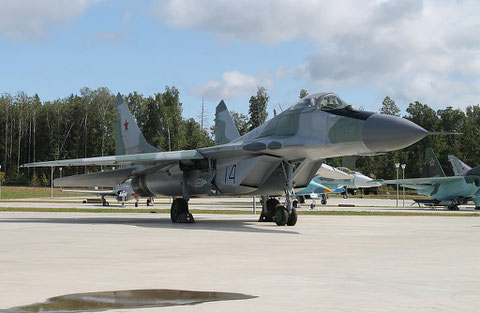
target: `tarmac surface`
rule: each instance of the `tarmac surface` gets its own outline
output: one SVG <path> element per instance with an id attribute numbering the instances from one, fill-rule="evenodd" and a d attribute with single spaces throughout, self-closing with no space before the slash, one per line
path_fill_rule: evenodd
<path id="1" fill-rule="evenodd" d="M 108 312 L 391 312 L 478 312 L 480 305 L 480 248 L 480 217 L 414 216 L 300 216 L 295 227 L 279 227 L 272 223 L 257 223 L 255 215 L 229 215 L 195 214 L 196 224 L 171 224 L 167 214 L 61 213 L 0 212 L 0 312 L 32 312 L 32 308 L 61 303 L 63 312 L 72 311 L 80 303 L 78 299 L 99 299 L 111 305 L 113 299 L 131 305 L 120 307 L 109 306 Z M 168 306 L 142 309 L 139 303 L 158 295 Z M 49 305 L 44 301 L 55 296 Z M 86 305 L 80 312 L 87 312 Z"/>

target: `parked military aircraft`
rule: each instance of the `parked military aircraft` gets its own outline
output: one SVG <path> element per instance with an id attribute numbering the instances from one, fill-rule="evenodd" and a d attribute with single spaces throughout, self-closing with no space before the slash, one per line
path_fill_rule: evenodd
<path id="1" fill-rule="evenodd" d="M 347 168 L 343 167 L 338 168 L 332 167 L 326 164 L 322 164 L 313 179 L 307 187 L 307 188 L 296 193 L 298 199 L 300 203 L 305 203 L 305 198 L 309 198 L 313 191 L 317 196 L 321 195 L 322 199 L 321 202 L 323 205 L 327 204 L 328 194 L 342 194 L 345 199 L 348 198 L 347 190 L 355 190 L 359 188 L 368 188 L 377 187 L 381 185 L 380 183 L 365 175 L 359 172 L 353 171 Z M 323 191 L 328 189 L 328 192 Z"/>
<path id="2" fill-rule="evenodd" d="M 475 210 L 480 210 L 480 166 L 466 172 L 464 176 L 446 176 L 441 166 L 431 148 L 427 148 L 425 156 L 425 162 L 422 175 L 422 178 L 403 179 L 395 180 L 387 180 L 383 183 L 390 184 L 399 184 L 403 186 L 417 190 L 417 193 L 431 198 L 428 200 L 415 200 L 416 202 L 428 205 L 439 205 L 444 206 L 450 210 L 459 210 L 458 205 L 467 204 L 469 200 L 475 202 Z"/>
<path id="3" fill-rule="evenodd" d="M 131 185 L 131 179 L 129 179 L 111 190 L 61 190 L 62 192 L 67 193 L 72 193 L 93 195 L 97 195 L 101 197 L 102 205 L 105 206 L 109 206 L 109 202 L 105 198 L 106 196 L 110 196 L 114 197 L 117 201 L 122 203 L 122 206 L 124 206 L 125 202 L 133 198 L 136 198 L 135 207 L 138 207 L 138 198 L 133 189 Z M 147 205 L 149 205 L 150 200 L 147 200 Z"/>
<path id="4" fill-rule="evenodd" d="M 223 101 L 216 108 L 217 114 L 224 114 L 226 119 L 216 119 L 216 146 L 184 151 L 154 152 L 52 161 L 25 164 L 24 167 L 33 167 L 106 165 L 123 166 L 121 169 L 91 174 L 98 180 L 106 176 L 115 177 L 122 182 L 131 177 L 133 190 L 140 196 L 164 195 L 174 197 L 171 208 L 171 222 L 188 222 L 194 220 L 188 210 L 188 200 L 194 195 L 263 195 L 264 199 L 260 221 L 275 221 L 277 225 L 295 225 L 298 216 L 293 205 L 294 190 L 306 187 L 317 171 L 325 158 L 347 155 L 373 155 L 406 147 L 425 137 L 429 132 L 408 120 L 398 117 L 357 110 L 332 93 L 316 93 L 303 98 L 297 103 L 257 128 L 242 136 L 239 135 Z M 276 199 L 266 197 L 280 195 L 286 193 L 286 206 L 281 205 Z M 122 97 L 118 94 L 115 101 L 116 105 L 128 110 Z M 122 134 L 132 131 L 128 118 L 121 129 Z M 130 142 L 128 146 L 145 146 L 140 139 L 135 142 Z"/>

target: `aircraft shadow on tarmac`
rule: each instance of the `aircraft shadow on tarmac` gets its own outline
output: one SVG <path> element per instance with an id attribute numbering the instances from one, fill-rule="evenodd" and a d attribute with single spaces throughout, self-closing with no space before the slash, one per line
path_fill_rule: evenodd
<path id="1" fill-rule="evenodd" d="M 44 302 L 20 306 L 4 310 L 0 309 L 0 313 L 6 312 L 13 313 L 52 312 L 53 313 L 60 312 L 80 312 L 103 311 L 113 309 L 130 309 L 154 307 L 160 307 L 184 305 L 194 305 L 209 302 L 235 300 L 243 300 L 256 298 L 258 297 L 239 293 L 206 291 L 173 290 L 169 289 L 149 289 L 145 290 L 131 290 L 109 291 L 95 292 L 72 294 L 54 297 L 48 299 Z"/>
<path id="2" fill-rule="evenodd" d="M 67 224 L 95 224 L 118 225 L 127 225 L 140 227 L 174 229 L 197 230 L 210 230 L 217 231 L 240 232 L 268 233 L 283 234 L 299 234 L 298 232 L 284 228 L 280 228 L 274 223 L 258 223 L 263 227 L 259 228 L 255 227 L 256 222 L 252 219 L 218 220 L 196 218 L 197 222 L 192 224 L 172 223 L 169 218 L 136 218 L 114 217 L 90 217 L 72 218 L 68 217 L 48 218 L 0 218 L 0 223 L 44 223 Z"/>

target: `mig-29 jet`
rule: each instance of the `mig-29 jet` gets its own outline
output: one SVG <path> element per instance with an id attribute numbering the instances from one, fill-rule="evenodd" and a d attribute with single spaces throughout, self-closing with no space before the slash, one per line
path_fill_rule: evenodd
<path id="1" fill-rule="evenodd" d="M 122 166 L 121 169 L 91 174 L 100 179 L 106 174 L 124 181 L 131 177 L 133 190 L 140 196 L 151 196 L 160 195 L 173 197 L 170 213 L 172 222 L 192 222 L 193 218 L 188 209 L 188 202 L 191 196 L 206 195 L 212 196 L 227 195 L 261 195 L 263 200 L 260 221 L 274 221 L 278 225 L 296 225 L 297 213 L 292 203 L 295 191 L 306 187 L 326 158 L 355 155 L 373 155 L 404 148 L 420 140 L 431 133 L 412 122 L 399 117 L 357 110 L 332 93 L 316 93 L 300 99 L 297 103 L 265 123 L 240 137 L 223 100 L 216 108 L 217 114 L 226 118 L 216 120 L 216 146 L 185 151 L 149 152 L 128 155 L 130 147 L 147 144 L 139 140 L 128 142 L 125 150 L 127 154 L 110 156 L 51 161 L 25 164 L 24 167 L 83 166 Z M 135 122 L 122 97 L 118 94 L 114 103 L 123 112 L 124 124 L 121 130 L 122 134 L 128 133 Z M 286 195 L 286 206 L 282 205 L 272 196 Z"/>
<path id="2" fill-rule="evenodd" d="M 475 205 L 475 210 L 480 210 L 480 166 L 476 167 L 472 169 L 453 156 L 448 156 L 453 165 L 455 176 L 446 176 L 439 162 L 431 148 L 427 148 L 425 156 L 425 162 L 421 178 L 390 180 L 383 181 L 383 183 L 390 184 L 399 184 L 408 188 L 415 189 L 419 195 L 427 195 L 430 199 L 426 200 L 422 199 L 416 199 L 415 202 L 435 206 L 444 206 L 449 210 L 459 210 L 458 205 L 467 204 L 469 201 L 473 201 Z"/>

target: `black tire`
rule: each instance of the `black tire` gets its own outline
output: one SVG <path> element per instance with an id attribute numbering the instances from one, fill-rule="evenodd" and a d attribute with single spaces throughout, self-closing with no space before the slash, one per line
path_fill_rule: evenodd
<path id="1" fill-rule="evenodd" d="M 262 213 L 261 214 L 259 218 L 258 222 L 269 222 L 273 221 L 271 219 L 269 220 L 268 216 Z"/>
<path id="2" fill-rule="evenodd" d="M 179 216 L 185 213 L 188 213 L 188 202 L 181 198 L 177 198 L 179 199 L 175 199 L 172 203 L 171 210 L 171 221 L 175 224 L 178 220 Z"/>
<path id="3" fill-rule="evenodd" d="M 138 207 L 138 202 L 135 202 L 135 207 Z"/>
<path id="4" fill-rule="evenodd" d="M 277 199 L 271 198 L 272 199 L 268 199 L 266 203 L 267 210 L 267 214 L 272 220 L 276 213 L 276 209 L 280 204 L 280 203 Z"/>
<path id="5" fill-rule="evenodd" d="M 460 210 L 458 209 L 460 208 L 456 205 L 452 205 L 454 206 L 449 206 L 448 209 L 454 211 Z"/>
<path id="6" fill-rule="evenodd" d="M 293 208 L 298 208 L 298 201 L 296 200 L 295 199 L 292 203 Z"/>
<path id="7" fill-rule="evenodd" d="M 275 211 L 275 221 L 278 226 L 285 226 L 287 222 L 289 216 L 287 211 L 285 207 L 283 206 L 277 206 L 277 207 Z"/>
<path id="8" fill-rule="evenodd" d="M 326 198 L 322 198 L 321 203 L 322 205 L 326 205 L 327 203 L 327 199 Z"/>
<path id="9" fill-rule="evenodd" d="M 298 216 L 297 212 L 295 208 L 293 208 L 292 211 L 289 216 L 287 222 L 287 226 L 294 226 L 296 224 Z"/>
<path id="10" fill-rule="evenodd" d="M 343 199 L 347 199 L 348 198 L 348 194 L 346 193 L 343 194 Z"/>

